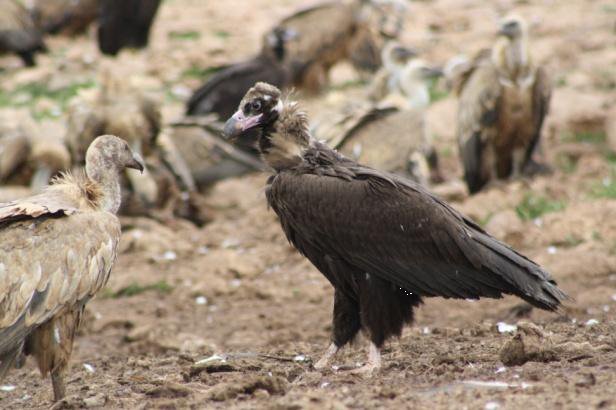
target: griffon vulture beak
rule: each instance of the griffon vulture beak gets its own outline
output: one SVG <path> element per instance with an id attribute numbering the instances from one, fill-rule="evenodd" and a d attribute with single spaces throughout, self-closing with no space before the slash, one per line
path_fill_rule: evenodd
<path id="1" fill-rule="evenodd" d="M 233 116 L 229 118 L 225 124 L 223 132 L 223 136 L 227 139 L 232 140 L 240 136 L 244 132 L 259 125 L 262 118 L 263 114 L 252 115 L 247 117 L 242 110 L 238 110 Z"/>
<path id="2" fill-rule="evenodd" d="M 130 161 L 126 164 L 126 168 L 130 168 L 138 170 L 142 173 L 144 172 L 145 168 L 144 162 L 141 156 L 137 153 L 133 153 L 131 161 Z"/>

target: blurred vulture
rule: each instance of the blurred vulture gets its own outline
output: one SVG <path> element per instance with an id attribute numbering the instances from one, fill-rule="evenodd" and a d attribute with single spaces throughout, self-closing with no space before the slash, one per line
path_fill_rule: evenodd
<path id="1" fill-rule="evenodd" d="M 371 372 L 380 367 L 380 348 L 389 337 L 400 335 L 404 324 L 412 322 L 413 308 L 420 305 L 423 297 L 441 296 L 446 298 L 477 299 L 481 297 L 499 298 L 506 294 L 513 294 L 542 309 L 557 310 L 566 296 L 545 270 L 508 246 L 493 238 L 480 227 L 416 183 L 392 174 L 364 166 L 343 156 L 311 136 L 307 117 L 295 102 L 283 100 L 279 89 L 260 82 L 246 94 L 237 111 L 225 124 L 225 133 L 230 139 L 251 130 L 263 159 L 273 170 L 266 189 L 267 202 L 277 215 L 288 240 L 319 269 L 334 287 L 333 341 L 323 358 L 314 364 L 316 368 L 324 368 L 339 349 L 354 339 L 362 329 L 370 341 L 370 352 L 367 363 L 356 372 Z"/>
<path id="2" fill-rule="evenodd" d="M 28 135 L 21 127 L 0 126 L 0 184 L 7 185 L 28 185 L 34 193 L 41 191 L 53 177 L 70 168 L 70 155 L 63 142 L 47 135 L 43 136 Z"/>
<path id="3" fill-rule="evenodd" d="M 425 110 L 429 104 L 428 80 L 440 74 L 439 70 L 418 59 L 414 59 L 401 67 L 395 65 L 385 85 L 385 94 L 381 96 L 381 102 L 376 105 L 347 107 L 346 111 L 330 125 L 324 124 L 316 128 L 315 135 L 337 149 L 343 154 L 368 166 L 406 176 L 425 186 L 430 182 L 440 182 L 441 178 L 436 152 L 432 145 L 429 131 L 425 121 Z M 402 55 L 408 53 L 397 50 L 395 54 Z"/>
<path id="4" fill-rule="evenodd" d="M 392 8 L 386 5 L 401 3 L 394 0 L 369 1 L 351 0 L 334 0 L 321 3 L 298 11 L 279 22 L 275 27 L 291 30 L 297 34 L 296 38 L 287 45 L 284 62 L 290 71 L 294 85 L 311 92 L 317 92 L 326 84 L 330 68 L 342 60 L 349 59 L 361 71 L 375 71 L 380 65 L 380 54 L 384 41 L 379 36 L 384 33 L 395 38 L 400 30 L 403 13 L 391 14 Z M 400 23 L 389 24 L 392 19 Z"/>
<path id="5" fill-rule="evenodd" d="M 283 89 L 290 83 L 290 77 L 288 71 L 281 63 L 285 55 L 286 45 L 290 39 L 294 37 L 294 32 L 283 29 L 276 29 L 264 36 L 262 50 L 257 56 L 247 61 L 234 64 L 213 75 L 206 83 L 194 92 L 187 104 L 186 115 L 202 115 L 215 112 L 222 120 L 228 118 L 235 110 L 239 102 L 249 88 L 259 81 L 265 81 Z"/>
<path id="6" fill-rule="evenodd" d="M 192 193 L 195 189 L 195 184 L 177 152 L 167 133 L 161 133 L 161 116 L 158 104 L 107 73 L 104 77 L 100 92 L 92 94 L 85 91 L 69 105 L 66 142 L 70 150 L 74 166 L 83 166 L 87 147 L 96 136 L 102 134 L 120 135 L 125 138 L 133 151 L 143 156 L 148 166 L 147 171 L 142 174 L 128 173 L 123 183 L 125 196 L 121 213 L 132 215 L 148 215 L 167 220 L 175 214 L 202 225 L 205 221 L 196 208 L 189 204 L 196 198 Z M 191 209 L 189 214 L 183 212 L 187 209 Z"/>
<path id="7" fill-rule="evenodd" d="M 148 43 L 150 30 L 151 26 L 160 4 L 160 0 L 100 0 L 100 10 L 98 34 L 98 42 L 100 51 L 105 54 L 111 55 L 115 55 L 123 48 L 145 48 Z"/>
<path id="8" fill-rule="evenodd" d="M 87 152 L 85 174 L 73 175 L 68 174 L 59 178 L 41 194 L 9 203 L 0 204 L 0 380 L 4 377 L 17 358 L 23 354 L 33 355 L 43 376 L 51 374 L 55 402 L 65 396 L 64 379 L 71 355 L 74 336 L 85 305 L 106 283 L 115 260 L 121 232 L 120 223 L 115 215 L 121 203 L 120 174 L 125 168 L 143 169 L 143 164 L 138 155 L 133 153 L 126 142 L 114 136 L 103 136 L 96 139 Z"/>
<path id="9" fill-rule="evenodd" d="M 515 178 L 527 173 L 532 173 L 541 167 L 532 159 L 539 144 L 543 121 L 548 111 L 551 89 L 550 83 L 544 69 L 534 64 L 529 53 L 527 28 L 525 22 L 517 17 L 509 17 L 503 21 L 496 41 L 490 52 L 482 51 L 459 82 L 458 139 L 464 170 L 464 177 L 471 193 L 478 192 L 487 182 L 498 179 Z"/>
<path id="10" fill-rule="evenodd" d="M 177 124 L 174 128 L 171 136 L 179 154 L 186 165 L 198 189 L 204 191 L 216 182 L 226 178 L 237 177 L 251 172 L 265 170 L 264 164 L 251 152 L 255 151 L 252 146 L 233 146 L 220 137 L 221 129 L 217 122 L 212 121 L 209 123 L 201 122 L 197 125 Z"/>
<path id="11" fill-rule="evenodd" d="M 36 0 L 30 3 L 29 9 L 38 27 L 45 33 L 57 34 L 76 35 L 85 32 L 91 23 L 97 19 L 99 10 L 99 0 Z"/>
<path id="12" fill-rule="evenodd" d="M 46 50 L 41 33 L 35 24 L 27 10 L 16 0 L 0 0 L 0 53 L 5 52 L 12 52 L 18 55 L 23 61 L 26 66 L 34 66 L 35 62 L 34 53 Z"/>
<path id="13" fill-rule="evenodd" d="M 377 71 L 370 86 L 369 96 L 372 101 L 380 101 L 388 95 L 392 93 L 400 93 L 400 81 L 402 77 L 402 73 L 408 62 L 417 56 L 416 52 L 410 48 L 404 47 L 397 43 L 392 41 L 384 47 L 381 54 L 381 58 L 383 63 L 381 68 Z"/>

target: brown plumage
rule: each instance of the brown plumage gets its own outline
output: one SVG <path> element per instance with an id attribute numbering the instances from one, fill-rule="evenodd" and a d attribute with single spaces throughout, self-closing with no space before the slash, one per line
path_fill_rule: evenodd
<path id="1" fill-rule="evenodd" d="M 27 10 L 16 0 L 0 0 L 0 53 L 5 52 L 12 52 L 18 55 L 23 61 L 26 66 L 35 66 L 35 61 L 34 56 L 36 52 L 40 52 L 46 50 L 41 34 Z"/>
<path id="2" fill-rule="evenodd" d="M 31 5 L 29 10 L 38 27 L 44 32 L 54 34 L 76 35 L 85 32 L 91 24 L 97 19 L 99 10 L 99 0 L 35 0 Z"/>
<path id="3" fill-rule="evenodd" d="M 308 119 L 295 102 L 283 101 L 279 90 L 269 85 L 259 83 L 248 92 L 237 111 L 225 124 L 225 134 L 232 138 L 252 129 L 263 160 L 274 169 L 266 190 L 268 203 L 278 216 L 288 240 L 319 269 L 334 287 L 333 342 L 323 359 L 315 367 L 323 367 L 340 348 L 354 339 L 360 330 L 364 330 L 371 341 L 369 361 L 361 372 L 371 371 L 380 366 L 380 348 L 389 337 L 400 335 L 404 324 L 413 321 L 413 307 L 420 305 L 423 297 L 435 296 L 477 299 L 481 297 L 501 298 L 503 294 L 517 295 L 535 306 L 549 310 L 556 310 L 566 296 L 545 270 L 508 246 L 493 238 L 480 227 L 419 185 L 409 180 L 362 165 L 341 155 L 313 138 L 308 131 Z"/>
<path id="4" fill-rule="evenodd" d="M 115 55 L 123 48 L 145 48 L 148 44 L 151 25 L 155 17 L 160 4 L 162 0 L 100 0 L 100 7 L 98 37 L 99 48 L 102 53 L 110 55 Z"/>
<path id="5" fill-rule="evenodd" d="M 502 22 L 498 37 L 490 52 L 481 52 L 466 73 L 462 74 L 459 81 L 458 139 L 466 183 L 471 193 L 477 192 L 487 183 L 492 180 L 518 177 L 524 173 L 535 171 L 537 166 L 532 157 L 540 141 L 542 124 L 548 110 L 551 91 L 551 86 L 545 70 L 532 62 L 529 52 L 526 23 L 519 18 L 509 17 Z"/>
<path id="6" fill-rule="evenodd" d="M 168 220 L 174 215 L 189 219 L 198 224 L 202 224 L 207 220 L 199 212 L 185 213 L 184 209 L 197 209 L 187 204 L 194 200 L 195 184 L 182 159 L 177 153 L 171 138 L 161 133 L 161 116 L 159 104 L 136 90 L 125 82 L 107 73 L 103 77 L 101 89 L 93 93 L 89 90 L 72 101 L 69 109 L 66 142 L 70 150 L 74 166 L 83 166 L 85 149 L 96 135 L 105 134 L 120 135 L 127 140 L 132 150 L 138 153 L 145 159 L 148 169 L 143 174 L 127 173 L 123 185 L 125 195 L 120 213 L 131 215 L 146 215 Z"/>
<path id="7" fill-rule="evenodd" d="M 395 38 L 402 27 L 391 21 L 395 21 L 401 24 L 403 13 L 391 13 L 395 0 L 373 0 L 369 1 L 349 0 L 333 0 L 320 3 L 300 10 L 281 20 L 275 27 L 293 30 L 298 36 L 286 46 L 284 62 L 290 71 L 294 85 L 310 92 L 318 92 L 327 84 L 329 71 L 336 63 L 348 59 L 361 72 L 374 72 L 381 64 L 380 54 L 387 38 Z"/>
<path id="8" fill-rule="evenodd" d="M 43 376 L 51 375 L 55 401 L 65 396 L 64 378 L 71 354 L 74 335 L 85 305 L 106 283 L 113 265 L 121 232 L 119 220 L 115 215 L 121 203 L 120 174 L 126 167 L 143 170 L 142 159 L 131 151 L 127 143 L 117 137 L 107 135 L 95 139 L 87 153 L 85 174 L 64 176 L 59 178 L 41 194 L 8 203 L 0 204 L 0 378 L 2 378 L 22 353 L 33 355 Z"/>
<path id="9" fill-rule="evenodd" d="M 290 70 L 293 83 L 296 86 L 312 92 L 318 92 L 327 82 L 329 69 L 338 62 L 348 58 L 351 43 L 358 28 L 358 18 L 361 8 L 360 2 L 355 0 L 343 1 L 326 1 L 298 11 L 280 21 L 276 26 L 276 29 L 286 29 L 297 33 L 297 37 L 285 47 L 284 63 Z"/>
<path id="10" fill-rule="evenodd" d="M 34 193 L 41 191 L 53 177 L 70 168 L 70 155 L 63 142 L 47 135 L 43 136 L 29 134 L 20 127 L 5 126 L 0 129 L 0 184 L 13 185 L 29 185 Z"/>
<path id="11" fill-rule="evenodd" d="M 428 87 L 428 80 L 440 74 L 440 70 L 435 69 L 419 59 L 406 60 L 414 53 L 395 45 L 388 47 L 386 62 L 387 74 L 381 74 L 385 79 L 378 92 L 372 87 L 372 96 L 380 100 L 378 104 L 351 106 L 328 127 L 322 126 L 318 127 L 315 132 L 317 138 L 322 139 L 346 156 L 371 167 L 409 177 L 414 181 L 424 185 L 441 180 L 436 151 L 432 145 L 429 131 L 425 118 L 425 110 L 430 102 Z"/>

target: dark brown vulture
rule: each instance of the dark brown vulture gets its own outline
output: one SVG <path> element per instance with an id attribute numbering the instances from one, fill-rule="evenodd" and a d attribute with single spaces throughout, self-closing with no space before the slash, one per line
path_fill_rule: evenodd
<path id="1" fill-rule="evenodd" d="M 100 0 L 100 12 L 99 17 L 98 40 L 99 48 L 102 53 L 110 55 L 115 55 L 123 48 L 145 48 L 148 43 L 151 26 L 160 4 L 161 0 Z"/>
<path id="2" fill-rule="evenodd" d="M 35 61 L 34 56 L 36 52 L 41 52 L 46 50 L 41 33 L 35 24 L 27 10 L 16 0 L 0 0 L 0 53 L 5 52 L 12 52 L 18 55 L 23 61 L 26 66 L 35 66 Z"/>
<path id="3" fill-rule="evenodd" d="M 285 55 L 286 44 L 294 35 L 293 31 L 282 29 L 276 29 L 264 36 L 262 51 L 255 57 L 249 60 L 231 65 L 216 73 L 203 85 L 194 92 L 187 104 L 186 115 L 202 115 L 210 113 L 216 113 L 220 119 L 225 119 L 232 115 L 238 104 L 249 88 L 257 82 L 262 81 L 274 84 L 278 87 L 283 88 L 289 85 L 290 79 L 289 72 L 281 63 Z"/>
<path id="4" fill-rule="evenodd" d="M 380 54 L 386 40 L 397 36 L 401 28 L 404 8 L 398 0 L 332 0 L 323 2 L 301 9 L 281 20 L 275 27 L 294 31 L 298 36 L 286 46 L 284 63 L 291 72 L 293 85 L 313 93 L 320 91 L 328 82 L 328 71 L 340 61 L 348 60 L 361 72 L 375 72 L 381 64 Z"/>
<path id="5" fill-rule="evenodd" d="M 76 35 L 85 32 L 91 23 L 97 20 L 99 12 L 99 0 L 36 0 L 30 5 L 29 10 L 38 27 L 45 33 L 57 34 Z"/>
<path id="6" fill-rule="evenodd" d="M 274 170 L 266 191 L 268 203 L 278 216 L 288 240 L 319 269 L 334 287 L 333 342 L 324 357 L 315 364 L 317 368 L 324 367 L 336 352 L 364 329 L 371 341 L 368 363 L 358 371 L 369 372 L 380 366 L 380 349 L 389 336 L 400 335 L 404 324 L 412 322 L 413 308 L 421 304 L 423 297 L 438 296 L 449 298 L 477 299 L 481 297 L 501 298 L 503 294 L 513 294 L 542 309 L 557 310 L 566 295 L 545 270 L 508 246 L 493 238 L 480 227 L 419 185 L 409 180 L 356 163 L 314 139 L 308 131 L 308 119 L 296 103 L 283 100 L 280 91 L 271 85 L 259 83 L 248 92 L 236 112 L 225 124 L 225 134 L 232 139 L 249 130 L 256 131 L 256 143 L 264 161 Z"/>
<path id="7" fill-rule="evenodd" d="M 459 82 L 458 137 L 460 153 L 464 168 L 464 177 L 471 193 L 478 192 L 490 181 L 517 177 L 534 172 L 543 168 L 532 159 L 540 140 L 542 124 L 548 110 L 551 91 L 551 85 L 545 70 L 532 62 L 529 51 L 527 27 L 524 21 L 516 17 L 509 17 L 502 22 L 497 39 L 491 51 L 482 51 Z"/>
<path id="8" fill-rule="evenodd" d="M 72 351 L 73 340 L 85 305 L 106 283 L 115 260 L 121 232 L 120 223 L 116 215 L 121 199 L 120 174 L 126 167 L 143 170 L 143 164 L 139 156 L 133 153 L 126 142 L 115 136 L 106 135 L 95 139 L 87 153 L 85 174 L 61 176 L 41 194 L 12 202 L 0 204 L 0 380 L 4 377 L 20 354 L 33 355 L 43 376 L 51 374 L 55 402 L 65 396 L 64 378 Z"/>

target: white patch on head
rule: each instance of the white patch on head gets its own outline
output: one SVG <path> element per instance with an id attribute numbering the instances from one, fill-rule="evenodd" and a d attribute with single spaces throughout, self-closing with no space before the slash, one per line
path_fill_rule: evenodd
<path id="1" fill-rule="evenodd" d="M 272 111 L 276 111 L 277 113 L 281 113 L 283 109 L 283 104 L 282 100 L 279 99 L 276 105 L 272 110 Z"/>

